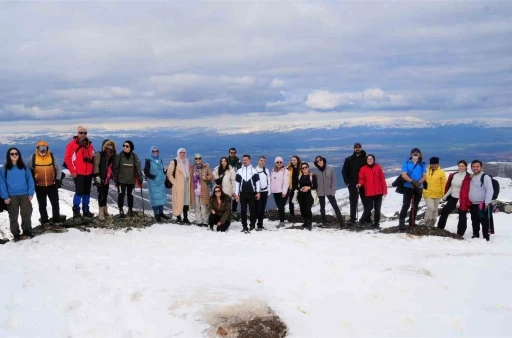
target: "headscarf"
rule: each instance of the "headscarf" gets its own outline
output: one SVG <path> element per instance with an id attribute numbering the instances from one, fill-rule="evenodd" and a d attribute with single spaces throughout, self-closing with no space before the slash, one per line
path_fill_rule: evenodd
<path id="1" fill-rule="evenodd" d="M 186 154 L 186 150 L 183 148 L 179 148 L 177 151 L 177 155 L 176 159 L 177 161 L 180 165 L 184 174 L 185 178 L 186 179 L 190 177 L 189 166 L 189 162 L 187 158 L 185 156 L 185 159 L 181 159 L 179 153 L 183 150 Z"/>
<path id="2" fill-rule="evenodd" d="M 157 161 L 160 158 L 159 153 L 155 156 L 153 152 L 154 148 L 155 149 L 159 150 L 157 146 L 151 146 L 150 151 L 150 156 L 153 160 Z"/>
<path id="3" fill-rule="evenodd" d="M 368 154 L 366 157 L 367 160 L 369 157 L 372 157 L 373 161 L 374 161 L 372 165 L 366 164 L 371 167 L 372 167 L 376 164 L 376 160 L 374 155 L 372 154 Z"/>

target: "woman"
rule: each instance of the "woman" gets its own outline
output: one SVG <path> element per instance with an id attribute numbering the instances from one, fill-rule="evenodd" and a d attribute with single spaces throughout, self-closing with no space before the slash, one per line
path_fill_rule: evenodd
<path id="1" fill-rule="evenodd" d="M 127 194 L 128 210 L 127 216 L 133 217 L 133 192 L 136 182 L 139 187 L 142 176 L 141 164 L 138 156 L 134 152 L 134 144 L 129 140 L 123 142 L 123 149 L 121 153 L 117 155 L 114 167 L 115 173 L 115 182 L 120 190 L 118 197 L 119 218 L 126 218 L 123 208 L 125 195 Z"/>
<path id="2" fill-rule="evenodd" d="M 426 185 L 423 191 L 423 196 L 425 200 L 427 208 L 425 215 L 425 225 L 430 226 L 434 226 L 436 222 L 438 214 L 438 209 L 439 203 L 444 194 L 444 191 L 446 183 L 446 175 L 444 171 L 440 168 L 439 161 L 439 157 L 432 157 L 430 160 L 430 164 L 427 168 Z"/>
<path id="3" fill-rule="evenodd" d="M 327 197 L 335 213 L 341 228 L 344 222 L 339 208 L 337 204 L 335 196 L 337 183 L 336 179 L 336 175 L 332 166 L 327 166 L 327 162 L 325 158 L 321 156 L 317 156 L 315 159 L 315 165 L 319 171 L 318 175 L 316 175 L 318 183 L 318 188 L 317 190 L 319 199 L 321 216 L 322 220 L 322 226 L 326 226 L 325 201 L 325 197 Z"/>
<path id="4" fill-rule="evenodd" d="M 10 229 L 15 241 L 21 240 L 25 237 L 33 238 L 31 222 L 32 210 L 32 200 L 35 190 L 35 186 L 31 171 L 26 168 L 19 150 L 14 147 L 7 149 L 6 157 L 6 161 L 2 169 L 0 167 L 0 195 L 7 207 L 10 225 Z M 21 214 L 22 221 L 21 225 L 23 232 L 23 238 L 20 234 L 18 219 L 18 214 Z"/>
<path id="5" fill-rule="evenodd" d="M 176 161 L 171 161 L 167 171 L 167 176 L 173 185 L 172 194 L 172 199 L 173 215 L 175 215 L 178 223 L 190 224 L 188 217 L 188 213 L 191 199 L 190 188 L 191 183 L 190 170 L 190 165 L 186 155 L 186 150 L 183 148 L 179 148 L 177 152 Z M 175 167 L 176 163 L 175 177 L 173 174 Z"/>
<path id="6" fill-rule="evenodd" d="M 471 179 L 471 175 L 467 171 L 467 162 L 461 159 L 458 163 L 458 171 L 449 175 L 445 188 L 445 193 L 443 197 L 443 200 L 447 201 L 441 212 L 441 215 L 438 222 L 438 228 L 443 229 L 445 228 L 447 219 L 454 209 L 457 208 L 459 219 L 458 218 L 457 234 L 463 236 L 467 228 L 467 212 L 471 203 L 469 200 L 469 191 Z"/>
<path id="7" fill-rule="evenodd" d="M 214 170 L 212 174 L 215 181 L 215 186 L 220 186 L 224 194 L 230 196 L 230 198 L 234 198 L 235 194 L 236 178 L 236 173 L 234 169 L 229 165 L 227 157 L 221 157 L 219 165 Z"/>
<path id="8" fill-rule="evenodd" d="M 285 207 L 289 185 L 290 176 L 289 172 L 283 165 L 283 161 L 282 157 L 275 157 L 275 164 L 270 174 L 270 191 L 273 195 L 275 203 L 278 208 L 279 219 L 280 221 L 276 228 L 284 227 Z"/>
<path id="9" fill-rule="evenodd" d="M 114 170 L 113 168 L 116 155 L 116 146 L 114 141 L 110 140 L 104 140 L 102 146 L 102 150 L 94 155 L 94 182 L 98 192 L 98 202 L 99 208 L 98 219 L 103 220 L 109 215 L 107 207 L 107 202 L 109 191 L 110 180 L 113 179 L 113 174 Z"/>
<path id="10" fill-rule="evenodd" d="M 194 208 L 195 221 L 197 226 L 206 226 L 209 211 L 208 206 L 210 196 L 208 189 L 208 184 L 213 178 L 213 176 L 208 163 L 203 163 L 201 154 L 196 153 L 194 157 L 194 164 L 191 165 L 189 169 L 192 177 L 191 186 L 191 197 L 192 195 L 191 204 Z"/>
<path id="11" fill-rule="evenodd" d="M 289 191 L 288 195 L 289 201 L 289 206 L 290 218 L 293 218 L 295 216 L 294 209 L 294 204 L 292 201 L 294 197 L 295 190 L 297 190 L 298 184 L 298 179 L 301 172 L 301 161 L 298 155 L 293 155 L 290 162 L 287 167 L 289 175 Z"/>
<path id="12" fill-rule="evenodd" d="M 153 210 L 155 219 L 158 223 L 171 218 L 164 214 L 164 206 L 167 201 L 167 193 L 165 185 L 166 176 L 163 162 L 159 155 L 159 150 L 157 146 L 152 146 L 150 149 L 150 157 L 145 159 L 144 173 L 147 179 L 150 202 Z"/>
<path id="13" fill-rule="evenodd" d="M 356 186 L 358 188 L 362 186 L 364 188 L 367 205 L 364 205 L 364 211 L 361 220 L 370 219 L 372 208 L 374 211 L 374 223 L 371 225 L 376 228 L 380 228 L 381 207 L 383 198 L 387 195 L 387 185 L 382 167 L 375 162 L 375 155 L 369 154 L 366 158 L 367 164 L 360 169 L 359 174 L 359 180 Z"/>
<path id="14" fill-rule="evenodd" d="M 317 190 L 317 180 L 316 175 L 310 173 L 309 168 L 309 164 L 304 161 L 301 165 L 301 173 L 298 178 L 297 189 L 298 187 L 298 194 L 297 198 L 299 205 L 302 218 L 303 216 L 304 222 L 303 227 L 311 231 L 312 229 L 312 213 L 311 209 L 313 205 L 314 199 L 311 190 Z"/>
<path id="15" fill-rule="evenodd" d="M 209 202 L 208 206 L 210 211 L 208 222 L 211 230 L 214 230 L 213 226 L 216 225 L 216 231 L 226 232 L 230 225 L 231 207 L 231 197 L 223 192 L 219 186 L 216 186 L 211 197 L 209 198 Z"/>

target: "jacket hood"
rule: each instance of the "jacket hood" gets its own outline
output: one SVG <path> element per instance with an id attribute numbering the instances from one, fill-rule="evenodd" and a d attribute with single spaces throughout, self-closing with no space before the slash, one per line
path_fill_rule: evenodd
<path id="1" fill-rule="evenodd" d="M 116 152 L 116 145 L 114 141 L 112 140 L 107 140 L 109 139 L 105 140 L 104 140 L 102 144 L 102 151 L 105 151 L 107 146 L 111 145 L 115 154 Z"/>
<path id="2" fill-rule="evenodd" d="M 314 163 L 315 167 L 319 169 L 320 170 L 324 170 L 327 166 L 327 162 L 326 158 L 325 158 L 321 156 L 317 156 L 315 159 L 317 158 L 321 158 L 324 164 L 324 165 L 321 169 L 316 162 L 316 159 Z"/>
<path id="3" fill-rule="evenodd" d="M 48 147 L 49 150 L 49 146 L 47 142 L 45 141 L 40 141 L 36 144 L 36 148 L 40 146 L 44 146 Z"/>

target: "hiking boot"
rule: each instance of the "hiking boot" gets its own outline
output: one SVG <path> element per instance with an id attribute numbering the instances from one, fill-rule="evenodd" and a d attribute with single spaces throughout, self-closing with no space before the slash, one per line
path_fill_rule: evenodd
<path id="1" fill-rule="evenodd" d="M 184 217 L 183 222 L 184 224 L 189 225 L 192 223 L 187 219 L 189 218 Z"/>
<path id="2" fill-rule="evenodd" d="M 109 217 L 110 215 L 108 211 L 108 206 L 107 204 L 104 208 L 104 215 L 105 217 Z"/>
<path id="3" fill-rule="evenodd" d="M 473 234 L 472 238 L 479 238 L 479 235 L 477 235 Z"/>
<path id="4" fill-rule="evenodd" d="M 14 235 L 13 238 L 14 242 L 16 242 L 22 240 L 21 235 Z"/>
<path id="5" fill-rule="evenodd" d="M 159 216 L 161 219 L 168 220 L 172 218 L 168 216 L 162 213 L 163 214 L 159 214 Z"/>
<path id="6" fill-rule="evenodd" d="M 372 226 L 377 229 L 381 228 L 380 227 L 380 224 L 373 224 Z"/>
<path id="7" fill-rule="evenodd" d="M 23 235 L 27 237 L 25 238 L 34 238 L 34 236 L 32 232 L 24 232 L 24 233 Z"/>
<path id="8" fill-rule="evenodd" d="M 98 218 L 98 219 L 102 221 L 105 220 L 105 216 L 104 213 L 105 207 L 99 207 Z"/>
<path id="9" fill-rule="evenodd" d="M 262 226 L 258 226 L 256 229 L 256 231 L 262 231 L 267 229 Z"/>
<path id="10" fill-rule="evenodd" d="M 181 224 L 182 223 L 182 219 L 180 214 L 179 216 L 176 217 L 176 222 Z"/>
<path id="11" fill-rule="evenodd" d="M 285 223 L 284 222 L 280 222 L 276 227 L 277 228 L 285 227 Z"/>
<path id="12" fill-rule="evenodd" d="M 203 223 L 197 223 L 196 226 L 201 227 L 203 226 Z"/>
<path id="13" fill-rule="evenodd" d="M 484 239 L 485 237 L 486 241 L 490 241 L 490 236 L 485 236 Z"/>
<path id="14" fill-rule="evenodd" d="M 405 218 L 400 218 L 399 221 L 399 229 L 401 232 L 405 232 L 406 229 L 405 224 Z"/>
<path id="15" fill-rule="evenodd" d="M 247 234 L 248 233 L 250 233 L 249 228 L 248 230 L 247 226 L 243 226 L 243 229 L 240 231 Z"/>
<path id="16" fill-rule="evenodd" d="M 255 228 L 255 226 L 254 225 L 250 225 L 250 231 L 254 230 Z"/>
<path id="17" fill-rule="evenodd" d="M 132 209 L 133 208 L 129 208 L 127 214 L 127 216 L 131 218 L 134 217 L 134 213 Z"/>
<path id="18" fill-rule="evenodd" d="M 83 212 L 83 217 L 93 218 L 95 215 L 88 210 Z"/>
<path id="19" fill-rule="evenodd" d="M 161 223 L 162 223 L 162 217 L 161 219 L 160 215 L 157 215 L 153 218 L 155 218 L 156 222 Z"/>
<path id="20" fill-rule="evenodd" d="M 119 213 L 119 218 L 126 218 L 126 216 L 123 210 L 121 209 Z"/>
<path id="21" fill-rule="evenodd" d="M 74 205 L 72 209 L 73 211 L 73 218 L 76 218 L 81 217 L 80 208 L 78 205 Z"/>
<path id="22" fill-rule="evenodd" d="M 346 225 L 349 227 L 351 227 L 355 225 L 356 225 L 356 220 L 352 220 L 352 219 L 348 221 L 347 221 Z"/>

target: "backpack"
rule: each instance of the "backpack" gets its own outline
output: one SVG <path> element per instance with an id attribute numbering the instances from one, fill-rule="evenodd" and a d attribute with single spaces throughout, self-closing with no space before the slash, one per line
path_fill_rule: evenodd
<path id="1" fill-rule="evenodd" d="M 491 179 L 493 190 L 492 200 L 496 200 L 498 198 L 500 190 L 500 187 L 499 182 L 490 175 L 484 173 L 481 177 L 481 186 L 483 186 L 484 182 L 484 176 L 486 175 L 490 177 Z"/>
<path id="2" fill-rule="evenodd" d="M 54 156 L 52 152 L 50 152 L 51 157 L 52 161 L 52 165 L 54 169 L 55 175 L 55 179 L 57 180 L 58 178 L 56 177 L 57 173 L 57 171 L 55 167 L 55 161 Z M 33 176 L 34 174 L 34 170 L 36 165 L 35 162 L 35 154 L 32 154 L 32 166 L 30 169 L 32 173 Z M 61 182 L 65 178 L 65 174 L 61 171 L 61 175 L 60 180 Z"/>

